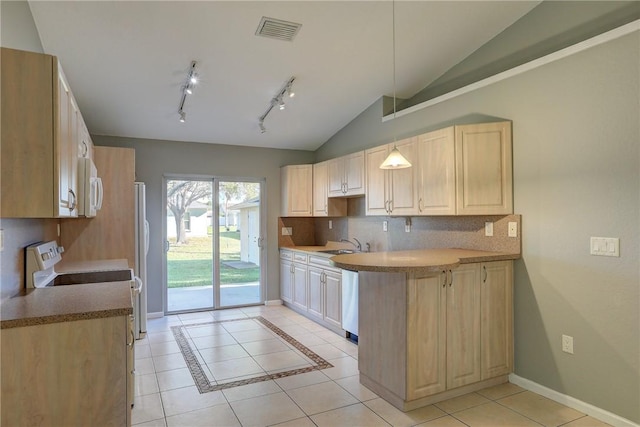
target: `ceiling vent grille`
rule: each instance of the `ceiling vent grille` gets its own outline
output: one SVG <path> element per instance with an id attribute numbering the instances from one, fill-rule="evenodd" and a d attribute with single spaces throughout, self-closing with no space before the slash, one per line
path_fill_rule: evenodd
<path id="1" fill-rule="evenodd" d="M 299 31 L 302 25 L 297 23 L 280 20 L 263 16 L 256 31 L 255 35 L 286 41 L 292 41 Z"/>

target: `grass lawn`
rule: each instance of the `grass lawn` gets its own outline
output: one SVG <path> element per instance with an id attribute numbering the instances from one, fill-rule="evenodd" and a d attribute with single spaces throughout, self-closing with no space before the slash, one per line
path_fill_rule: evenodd
<path id="1" fill-rule="evenodd" d="M 211 237 L 193 237 L 188 239 L 188 243 L 183 245 L 175 245 L 175 239 L 170 239 L 170 249 L 167 254 L 168 288 L 198 286 L 212 286 L 213 254 Z M 240 232 L 232 230 L 233 231 L 220 231 L 220 284 L 240 283 L 258 281 L 261 268 L 237 269 L 224 265 L 224 261 L 240 260 Z"/>

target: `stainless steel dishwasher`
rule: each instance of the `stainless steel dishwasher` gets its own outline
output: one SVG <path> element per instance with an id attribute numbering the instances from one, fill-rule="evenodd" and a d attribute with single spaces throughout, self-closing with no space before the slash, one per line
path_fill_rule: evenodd
<path id="1" fill-rule="evenodd" d="M 357 342 L 358 338 L 358 272 L 342 269 L 342 327 L 347 333 L 347 337 Z"/>

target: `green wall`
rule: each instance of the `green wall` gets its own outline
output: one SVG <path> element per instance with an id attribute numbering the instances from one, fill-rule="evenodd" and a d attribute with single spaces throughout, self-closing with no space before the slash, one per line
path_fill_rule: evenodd
<path id="1" fill-rule="evenodd" d="M 514 212 L 522 215 L 522 259 L 515 263 L 515 374 L 636 422 L 640 422 L 640 148 L 640 32 L 631 34 L 492 85 L 387 122 L 381 123 L 382 100 L 377 101 L 318 150 L 316 161 L 392 141 L 394 134 L 399 137 L 413 135 L 453 123 L 499 118 L 513 120 Z M 621 258 L 597 257 L 589 255 L 589 236 L 620 237 Z M 561 352 L 561 334 L 574 336 L 575 355 Z"/>

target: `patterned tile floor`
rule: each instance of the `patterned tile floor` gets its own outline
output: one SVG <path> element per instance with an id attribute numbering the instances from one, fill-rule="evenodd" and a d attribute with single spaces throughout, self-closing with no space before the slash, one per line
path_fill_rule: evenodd
<path id="1" fill-rule="evenodd" d="M 246 308 L 175 315 L 149 320 L 147 337 L 136 342 L 136 393 L 132 424 L 136 426 L 363 426 L 540 426 L 597 427 L 608 425 L 595 419 L 514 385 L 505 384 L 469 394 L 405 413 L 398 410 L 358 383 L 357 346 L 336 334 L 282 306 L 259 306 Z M 211 390 L 201 393 L 192 373 L 195 363 L 201 367 L 200 380 Z M 188 365 L 182 351 L 193 353 Z"/>

